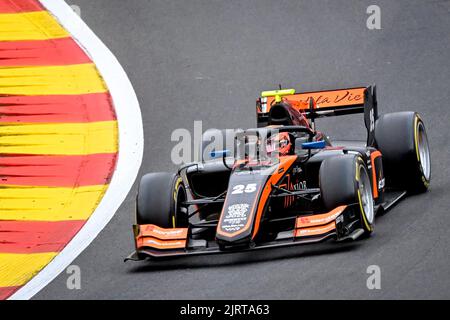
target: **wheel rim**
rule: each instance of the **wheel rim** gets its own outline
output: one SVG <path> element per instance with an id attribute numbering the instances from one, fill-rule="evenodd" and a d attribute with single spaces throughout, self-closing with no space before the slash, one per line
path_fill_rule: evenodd
<path id="1" fill-rule="evenodd" d="M 360 165 L 359 174 L 359 180 L 358 185 L 360 197 L 361 204 L 364 211 L 365 218 L 367 219 L 368 223 L 372 224 L 374 220 L 374 210 L 372 192 L 370 180 L 367 171 L 363 165 Z"/>
<path id="2" fill-rule="evenodd" d="M 423 123 L 419 122 L 418 127 L 418 148 L 419 160 L 423 174 L 427 181 L 430 177 L 430 156 L 427 136 L 426 133 Z"/>

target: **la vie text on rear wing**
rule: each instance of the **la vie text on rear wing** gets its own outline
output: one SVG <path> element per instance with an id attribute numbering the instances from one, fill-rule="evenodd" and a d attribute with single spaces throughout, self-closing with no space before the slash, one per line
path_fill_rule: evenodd
<path id="1" fill-rule="evenodd" d="M 283 99 L 286 99 L 293 107 L 301 110 L 310 119 L 325 117 L 364 113 L 364 119 L 368 134 L 368 145 L 373 145 L 373 133 L 376 119 L 378 118 L 378 113 L 376 91 L 376 86 L 350 88 L 327 91 L 321 91 L 287 94 L 283 94 Z M 259 97 L 256 104 L 257 119 L 258 127 L 264 127 L 268 125 L 271 106 L 277 103 L 275 96 Z M 309 103 L 312 98 L 315 103 Z"/>

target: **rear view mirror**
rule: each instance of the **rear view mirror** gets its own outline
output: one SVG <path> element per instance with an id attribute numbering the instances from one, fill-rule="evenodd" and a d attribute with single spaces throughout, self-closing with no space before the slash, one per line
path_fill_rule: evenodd
<path id="1" fill-rule="evenodd" d="M 231 152 L 230 151 L 230 150 L 215 150 L 211 151 L 210 154 L 209 154 L 211 158 L 220 158 L 229 156 Z"/>
<path id="2" fill-rule="evenodd" d="M 306 142 L 302 143 L 301 145 L 303 149 L 308 149 L 306 150 L 313 149 L 322 149 L 326 147 L 326 144 L 324 140 L 320 140 L 322 141 Z"/>

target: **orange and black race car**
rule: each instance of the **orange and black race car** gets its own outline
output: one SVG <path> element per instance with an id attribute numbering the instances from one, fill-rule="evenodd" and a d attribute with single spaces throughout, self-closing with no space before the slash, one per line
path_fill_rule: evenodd
<path id="1" fill-rule="evenodd" d="M 425 126 L 419 115 L 414 112 L 401 112 L 378 115 L 376 87 L 357 88 L 296 94 L 293 89 L 263 92 L 257 103 L 257 128 L 245 130 L 208 130 L 203 135 L 201 149 L 202 161 L 183 165 L 176 174 L 164 173 L 149 173 L 141 179 L 136 206 L 136 225 L 133 226 L 136 250 L 126 260 L 241 251 L 281 246 L 291 246 L 333 239 L 337 241 L 352 240 L 369 236 L 373 232 L 375 215 L 388 209 L 407 194 L 425 192 L 430 184 L 430 156 Z M 332 141 L 324 134 L 316 129 L 315 118 L 345 115 L 363 112 L 367 135 L 366 141 Z"/>

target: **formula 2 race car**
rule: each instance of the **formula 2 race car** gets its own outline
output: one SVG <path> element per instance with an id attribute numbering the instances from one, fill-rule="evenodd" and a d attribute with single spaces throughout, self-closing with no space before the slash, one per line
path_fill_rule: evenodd
<path id="1" fill-rule="evenodd" d="M 337 241 L 352 240 L 369 236 L 373 232 L 375 215 L 387 210 L 406 195 L 424 192 L 428 189 L 430 181 L 430 156 L 425 126 L 419 115 L 414 112 L 397 112 L 378 116 L 376 87 L 357 88 L 296 94 L 293 89 L 263 92 L 257 103 L 257 128 L 245 130 L 208 130 L 202 136 L 201 161 L 183 165 L 176 174 L 164 173 L 150 173 L 142 177 L 136 201 L 136 225 L 133 226 L 136 250 L 125 260 L 142 260 L 148 257 L 155 258 L 252 250 L 280 246 L 290 246 L 333 239 Z M 345 115 L 363 112 L 368 139 L 359 142 L 351 141 L 331 142 L 327 136 L 316 129 L 315 118 Z"/>

